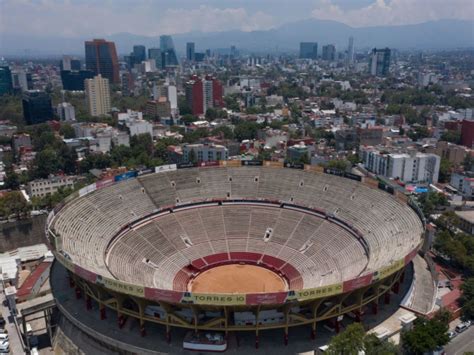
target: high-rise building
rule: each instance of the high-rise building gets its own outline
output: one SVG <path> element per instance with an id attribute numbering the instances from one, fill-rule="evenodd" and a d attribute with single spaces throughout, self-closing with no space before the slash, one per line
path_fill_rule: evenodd
<path id="1" fill-rule="evenodd" d="M 122 96 L 129 96 L 133 93 L 134 87 L 134 79 L 131 73 L 127 71 L 121 73 L 121 86 Z"/>
<path id="2" fill-rule="evenodd" d="M 462 121 L 461 138 L 461 144 L 469 148 L 474 148 L 474 121 L 472 120 L 466 120 L 466 119 Z"/>
<path id="3" fill-rule="evenodd" d="M 223 107 L 223 96 L 222 98 L 223 91 L 222 84 L 215 78 L 211 76 L 207 76 L 203 79 L 200 78 L 194 74 L 185 86 L 186 100 L 194 115 L 206 114 L 207 109 L 215 107 Z"/>
<path id="4" fill-rule="evenodd" d="M 73 106 L 69 103 L 65 102 L 61 102 L 63 103 L 58 104 L 56 109 L 59 117 L 62 121 L 75 121 L 75 111 L 74 106 Z"/>
<path id="5" fill-rule="evenodd" d="M 86 79 L 85 82 L 86 100 L 90 115 L 95 116 L 108 115 L 111 109 L 110 96 L 109 80 L 99 75 L 91 79 Z"/>
<path id="6" fill-rule="evenodd" d="M 94 73 L 90 70 L 70 71 L 63 70 L 60 72 L 63 88 L 63 90 L 72 91 L 84 91 L 84 81 L 94 77 Z"/>
<path id="7" fill-rule="evenodd" d="M 18 70 L 13 72 L 12 73 L 12 79 L 13 87 L 15 90 L 19 90 L 23 91 L 32 90 L 33 88 L 32 75 L 23 70 Z"/>
<path id="8" fill-rule="evenodd" d="M 379 49 L 373 48 L 370 54 L 369 63 L 369 71 L 371 75 L 378 76 L 387 76 L 389 72 L 390 62 L 391 51 L 389 48 Z"/>
<path id="9" fill-rule="evenodd" d="M 317 52 L 318 46 L 317 42 L 301 42 L 300 45 L 300 50 L 299 57 L 302 59 L 317 59 Z"/>
<path id="10" fill-rule="evenodd" d="M 11 93 L 13 89 L 12 76 L 10 69 L 8 66 L 0 66 L 0 95 L 9 94 Z"/>
<path id="11" fill-rule="evenodd" d="M 354 39 L 351 35 L 351 37 L 349 37 L 349 40 L 347 52 L 347 64 L 349 65 L 353 63 L 354 61 Z"/>
<path id="12" fill-rule="evenodd" d="M 109 42 L 103 39 L 95 39 L 92 41 L 86 41 L 85 44 L 86 69 L 91 70 L 96 75 L 102 75 L 103 78 L 107 78 L 112 83 L 120 83 L 119 70 L 119 66 L 115 43 L 113 42 Z"/>
<path id="13" fill-rule="evenodd" d="M 160 48 L 149 48 L 148 51 L 148 58 L 151 59 L 155 60 L 155 65 L 157 69 L 161 69 L 163 67 L 162 62 L 162 53 Z"/>
<path id="14" fill-rule="evenodd" d="M 46 92 L 38 90 L 30 90 L 23 93 L 22 103 L 23 109 L 24 119 L 27 125 L 41 123 L 52 119 L 53 117 L 52 103 L 50 96 Z"/>
<path id="15" fill-rule="evenodd" d="M 160 47 L 162 55 L 162 67 L 164 68 L 171 67 L 175 67 L 179 65 L 178 58 L 175 50 L 173 41 L 171 36 L 167 35 L 164 35 L 160 36 Z"/>
<path id="16" fill-rule="evenodd" d="M 202 82 L 200 78 L 194 75 L 185 85 L 185 90 L 186 100 L 194 116 L 195 115 L 199 115 L 204 113 L 203 104 L 203 91 Z"/>
<path id="17" fill-rule="evenodd" d="M 195 43 L 193 42 L 188 42 L 186 45 L 186 59 L 189 61 L 194 61 L 195 59 Z"/>
<path id="18" fill-rule="evenodd" d="M 133 55 L 134 53 L 136 63 L 140 63 L 146 60 L 146 49 L 144 45 L 134 45 L 133 48 Z"/>
<path id="19" fill-rule="evenodd" d="M 79 70 L 81 69 L 81 65 L 80 60 L 79 60 L 67 55 L 64 55 L 60 63 L 60 69 L 63 70 L 69 70 L 67 71 L 75 70 Z"/>
<path id="20" fill-rule="evenodd" d="M 335 45 L 331 44 L 327 44 L 329 45 L 324 45 L 322 48 L 322 59 L 328 61 L 334 61 L 336 58 L 336 50 Z"/>

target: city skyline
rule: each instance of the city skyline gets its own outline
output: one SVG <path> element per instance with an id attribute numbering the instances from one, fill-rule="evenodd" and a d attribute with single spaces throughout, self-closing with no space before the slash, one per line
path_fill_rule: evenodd
<path id="1" fill-rule="evenodd" d="M 1 7 L 0 35 L 41 33 L 45 35 L 58 35 L 66 37 L 85 36 L 105 36 L 123 32 L 154 36 L 166 34 L 178 34 L 190 32 L 215 32 L 238 30 L 246 32 L 272 29 L 291 22 L 309 19 L 330 20 L 337 21 L 355 28 L 369 26 L 414 24 L 445 19 L 471 20 L 474 13 L 474 6 L 467 0 L 440 1 L 416 0 L 321 0 L 317 1 L 303 0 L 289 10 L 282 1 L 263 0 L 258 2 L 225 0 L 221 1 L 210 0 L 199 4 L 188 0 L 172 1 L 133 1 L 123 0 L 111 2 L 101 2 L 89 0 L 61 1 L 52 0 L 36 1 L 24 1 L 2 0 Z"/>

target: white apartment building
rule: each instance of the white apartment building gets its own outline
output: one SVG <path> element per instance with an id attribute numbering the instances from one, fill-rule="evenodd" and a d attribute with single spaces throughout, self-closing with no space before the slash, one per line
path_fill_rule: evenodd
<path id="1" fill-rule="evenodd" d="M 183 159 L 186 163 L 192 160 L 192 150 L 194 153 L 194 158 L 197 162 L 208 161 L 213 161 L 228 160 L 228 149 L 222 145 L 210 144 L 185 144 L 182 149 L 183 153 Z"/>
<path id="2" fill-rule="evenodd" d="M 111 107 L 109 81 L 107 78 L 103 78 L 100 74 L 91 79 L 86 79 L 85 82 L 86 102 L 91 116 L 97 116 L 108 115 L 111 109 Z"/>
<path id="3" fill-rule="evenodd" d="M 57 105 L 57 113 L 61 121 L 75 121 L 75 108 L 70 103 L 64 102 Z"/>
<path id="4" fill-rule="evenodd" d="M 28 192 L 31 197 L 42 197 L 48 195 L 53 194 L 58 191 L 59 188 L 64 187 L 69 187 L 73 188 L 76 178 L 75 176 L 53 176 L 47 179 L 40 179 L 28 182 Z"/>
<path id="5" fill-rule="evenodd" d="M 423 182 L 430 183 L 434 183 L 438 182 L 440 163 L 440 157 L 434 154 L 429 154 L 412 151 L 405 153 L 394 153 L 382 151 L 371 147 L 361 147 L 360 156 L 365 167 L 374 173 L 389 178 L 399 179 L 403 182 L 410 183 L 418 183 Z"/>

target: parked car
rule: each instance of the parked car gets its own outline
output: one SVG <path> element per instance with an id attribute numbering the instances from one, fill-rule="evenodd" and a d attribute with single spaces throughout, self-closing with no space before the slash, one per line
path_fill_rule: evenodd
<path id="1" fill-rule="evenodd" d="M 470 321 L 466 321 L 466 322 L 461 323 L 456 326 L 455 330 L 457 333 L 461 333 L 468 329 L 471 325 L 471 323 Z"/>
<path id="2" fill-rule="evenodd" d="M 449 338 L 451 339 L 455 338 L 458 334 L 454 331 L 449 331 L 448 334 Z"/>
<path id="3" fill-rule="evenodd" d="M 6 323 L 6 322 L 3 316 L 0 315 L 0 327 L 4 327 Z"/>
<path id="4" fill-rule="evenodd" d="M 9 342 L 6 340 L 2 341 L 0 341 L 0 353 L 9 353 L 10 351 Z"/>

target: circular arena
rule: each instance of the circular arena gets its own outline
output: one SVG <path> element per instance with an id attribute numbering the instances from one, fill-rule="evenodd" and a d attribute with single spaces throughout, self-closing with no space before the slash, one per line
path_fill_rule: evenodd
<path id="1" fill-rule="evenodd" d="M 101 318 L 106 318 L 106 308 L 116 311 L 120 327 L 127 318 L 136 319 L 144 336 L 148 321 L 165 326 L 167 338 L 172 327 L 221 332 L 250 331 L 258 332 L 267 329 L 284 329 L 286 342 L 289 327 L 307 325 L 314 337 L 317 322 L 327 321 L 337 329 L 341 316 L 350 313 L 360 317 L 362 308 L 370 304 L 376 313 L 380 299 L 397 290 L 406 266 L 416 254 L 423 238 L 424 222 L 416 206 L 404 196 L 371 179 L 310 166 L 287 166 L 272 162 L 242 162 L 226 161 L 198 165 L 167 165 L 146 174 L 131 172 L 108 178 L 86 187 L 71 196 L 48 216 L 47 231 L 57 259 L 68 271 L 70 282 L 78 298 L 85 298 L 89 309 L 93 301 L 100 311 Z"/>

